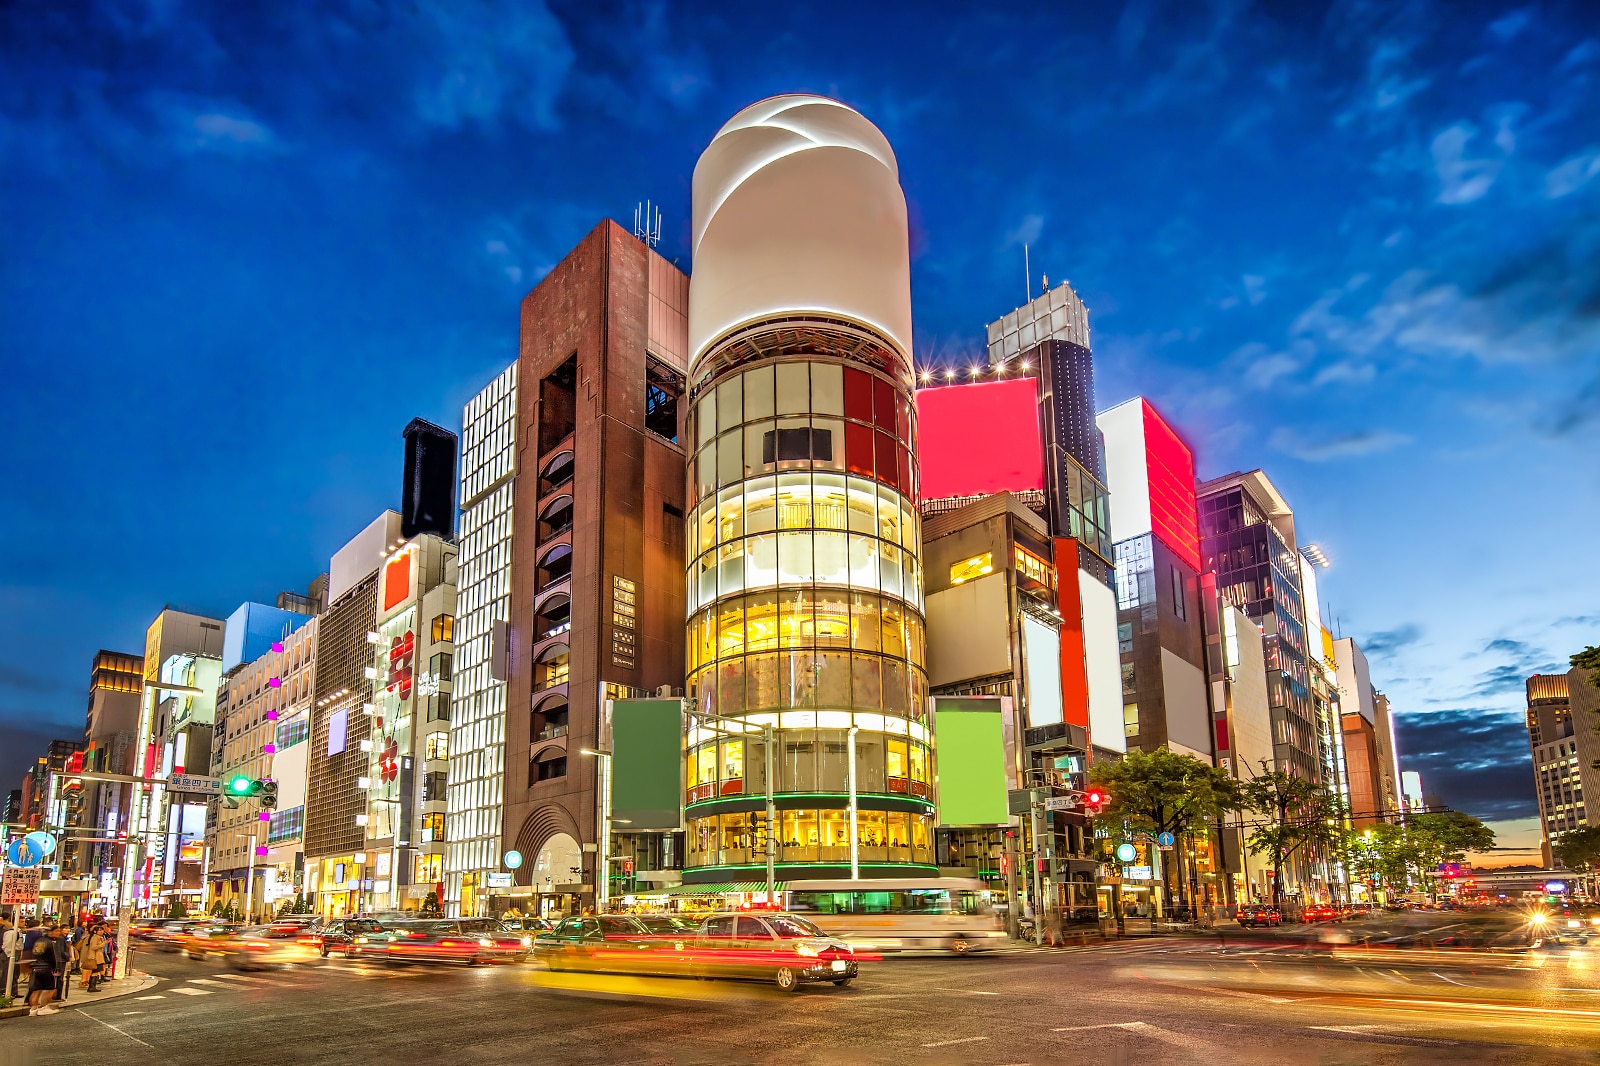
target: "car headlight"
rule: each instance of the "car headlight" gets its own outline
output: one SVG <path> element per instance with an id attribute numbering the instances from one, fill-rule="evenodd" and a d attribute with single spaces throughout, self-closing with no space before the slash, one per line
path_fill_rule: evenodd
<path id="1" fill-rule="evenodd" d="M 532 946 L 533 941 L 531 937 L 525 936 L 521 938 L 521 945 L 526 948 Z"/>
<path id="2" fill-rule="evenodd" d="M 806 943 L 799 943 L 796 948 L 797 954 L 810 957 L 816 957 L 819 953 L 818 948 Z"/>
<path id="3" fill-rule="evenodd" d="M 478 941 L 479 946 L 488 947 L 493 946 L 493 940 L 486 938 L 479 938 Z"/>

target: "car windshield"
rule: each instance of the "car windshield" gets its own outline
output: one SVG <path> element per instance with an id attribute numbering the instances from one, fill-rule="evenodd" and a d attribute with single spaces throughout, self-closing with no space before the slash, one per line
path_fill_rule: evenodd
<path id="1" fill-rule="evenodd" d="M 783 939 L 794 939 L 824 937 L 826 935 L 818 927 L 803 919 L 792 916 L 771 916 L 767 920 L 777 936 Z"/>
<path id="2" fill-rule="evenodd" d="M 646 915 L 635 915 L 633 919 L 648 932 L 652 934 L 669 935 L 693 931 L 697 928 L 696 924 L 670 915 L 650 914 Z"/>
<path id="3" fill-rule="evenodd" d="M 411 935 L 436 935 L 451 932 L 453 923 L 447 920 L 419 920 L 412 921 L 385 923 L 381 928 Z"/>
<path id="4" fill-rule="evenodd" d="M 498 922 L 491 919 L 472 919 L 459 921 L 459 932 L 466 934 L 475 934 L 480 935 L 503 932 L 505 931 Z"/>

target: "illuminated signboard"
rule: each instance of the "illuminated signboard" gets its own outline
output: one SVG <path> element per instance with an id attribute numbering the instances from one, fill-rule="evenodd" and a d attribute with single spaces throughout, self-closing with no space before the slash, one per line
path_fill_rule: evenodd
<path id="1" fill-rule="evenodd" d="M 1147 401 L 1142 401 L 1148 477 L 1151 531 L 1195 570 L 1201 566 L 1199 543 L 1193 453 Z"/>
<path id="2" fill-rule="evenodd" d="M 920 465 L 922 499 L 935 499 L 983 495 L 1004 491 L 1038 491 L 1044 488 L 1044 464 L 1038 413 L 1037 382 L 1033 377 L 923 389 L 916 393 L 918 420 L 917 448 Z"/>
<path id="3" fill-rule="evenodd" d="M 412 567 L 416 552 L 408 548 L 389 559 L 384 567 L 383 582 L 382 611 L 387 613 L 405 602 L 411 597 Z"/>

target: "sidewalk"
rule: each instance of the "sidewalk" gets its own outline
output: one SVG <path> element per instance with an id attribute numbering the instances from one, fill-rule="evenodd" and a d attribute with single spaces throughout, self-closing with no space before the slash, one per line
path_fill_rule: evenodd
<path id="1" fill-rule="evenodd" d="M 72 976 L 67 1000 L 53 1003 L 59 1011 L 80 1008 L 149 989 L 157 983 L 158 979 L 138 970 L 134 970 L 124 979 L 103 982 L 99 990 L 93 993 L 80 989 L 77 985 L 77 975 Z M 27 1007 L 20 1003 L 6 1010 L 0 1010 L 0 1021 L 13 1018 L 28 1018 Z"/>

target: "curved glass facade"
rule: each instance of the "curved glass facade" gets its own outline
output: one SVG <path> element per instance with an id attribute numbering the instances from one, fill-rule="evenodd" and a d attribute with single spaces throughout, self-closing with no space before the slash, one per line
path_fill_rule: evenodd
<path id="1" fill-rule="evenodd" d="M 690 511 L 687 541 L 688 675 L 698 711 L 777 727 L 774 762 L 779 862 L 819 867 L 849 863 L 848 778 L 852 727 L 857 779 L 859 860 L 869 864 L 932 864 L 933 756 L 928 710 L 913 407 L 908 390 L 882 375 L 831 356 L 800 356 L 748 364 L 725 372 L 703 389 L 691 413 Z M 688 870 L 764 863 L 766 818 L 758 800 L 766 790 L 762 735 L 729 736 L 725 730 L 694 727 L 686 749 Z"/>

